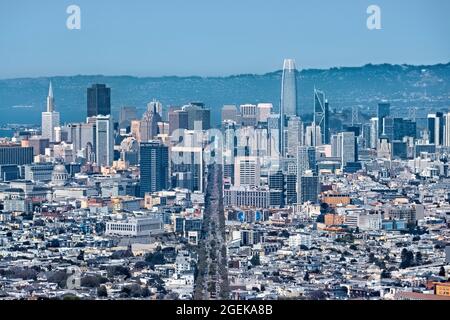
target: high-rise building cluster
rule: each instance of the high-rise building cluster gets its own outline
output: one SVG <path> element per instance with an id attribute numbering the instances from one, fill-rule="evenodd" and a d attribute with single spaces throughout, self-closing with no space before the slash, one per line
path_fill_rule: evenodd
<path id="1" fill-rule="evenodd" d="M 143 106 L 115 105 L 114 89 L 105 84 L 94 84 L 86 89 L 85 121 L 61 122 L 60 113 L 64 116 L 63 97 L 58 97 L 58 82 L 50 83 L 40 129 L 17 132 L 13 138 L 1 138 L 0 144 L 0 297 L 29 299 L 71 297 L 102 299 L 140 298 L 153 299 L 448 299 L 450 251 L 449 217 L 450 213 L 450 111 L 443 108 L 427 114 L 412 112 L 407 117 L 400 113 L 394 101 L 378 100 L 371 105 L 361 106 L 356 101 L 347 105 L 322 83 L 304 86 L 294 59 L 286 59 L 280 74 L 279 101 L 241 101 L 235 105 L 227 104 L 222 107 L 220 124 L 211 123 L 214 107 L 198 101 L 177 105 L 167 105 L 155 99 Z M 306 102 L 299 95 L 311 97 Z"/>

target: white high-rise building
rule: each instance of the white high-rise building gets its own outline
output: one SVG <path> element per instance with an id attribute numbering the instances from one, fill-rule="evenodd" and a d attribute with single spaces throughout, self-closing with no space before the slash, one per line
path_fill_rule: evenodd
<path id="1" fill-rule="evenodd" d="M 378 118 L 376 117 L 370 119 L 370 147 L 371 149 L 375 149 L 377 148 L 378 140 L 378 127 L 379 129 Z"/>
<path id="2" fill-rule="evenodd" d="M 346 166 L 348 162 L 354 162 L 356 159 L 356 155 L 355 136 L 354 132 L 342 132 L 332 137 L 332 157 L 338 157 L 341 159 L 341 163 L 342 167 Z"/>
<path id="3" fill-rule="evenodd" d="M 96 162 L 98 166 L 111 166 L 113 162 L 114 156 L 114 140 L 113 133 L 114 131 L 112 118 L 109 114 L 108 116 L 98 115 L 96 118 Z"/>
<path id="4" fill-rule="evenodd" d="M 243 126 L 255 126 L 257 123 L 257 105 L 251 104 L 244 104 L 240 106 L 240 111 L 242 123 Z"/>
<path id="5" fill-rule="evenodd" d="M 323 142 L 322 140 L 322 136 L 321 127 L 317 125 L 313 122 L 310 126 L 306 127 L 305 144 L 307 146 L 321 146 Z"/>
<path id="6" fill-rule="evenodd" d="M 445 115 L 445 119 L 444 138 L 444 142 L 446 147 L 450 147 L 450 112 Z"/>
<path id="7" fill-rule="evenodd" d="M 51 81 L 49 87 L 49 92 L 47 98 L 47 107 L 45 112 L 42 112 L 42 137 L 49 140 L 51 142 L 56 142 L 55 128 L 60 126 L 60 113 L 55 111 L 53 91 Z"/>
<path id="8" fill-rule="evenodd" d="M 257 121 L 260 122 L 267 122 L 268 119 L 272 111 L 273 107 L 274 106 L 270 103 L 261 103 L 257 105 Z"/>
<path id="9" fill-rule="evenodd" d="M 162 103 L 156 100 L 153 100 L 153 101 L 147 104 L 147 110 L 150 112 L 158 113 L 162 118 L 163 112 L 163 108 Z"/>
<path id="10" fill-rule="evenodd" d="M 238 187 L 243 186 L 258 187 L 260 184 L 260 161 L 258 157 L 251 156 L 247 157 L 235 157 L 235 186 Z"/>
<path id="11" fill-rule="evenodd" d="M 298 146 L 303 146 L 303 123 L 300 118 L 301 117 L 293 116 L 288 119 L 287 125 L 286 140 L 286 146 L 287 150 L 286 155 L 292 157 L 296 157 L 297 153 Z"/>

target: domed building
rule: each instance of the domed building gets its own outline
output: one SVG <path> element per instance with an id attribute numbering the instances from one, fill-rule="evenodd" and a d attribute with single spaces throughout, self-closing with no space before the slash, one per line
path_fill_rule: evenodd
<path id="1" fill-rule="evenodd" d="M 51 180 L 52 185 L 57 186 L 64 186 L 69 178 L 69 175 L 64 165 L 60 164 L 56 165 L 55 166 L 52 173 L 52 182 Z"/>
<path id="2" fill-rule="evenodd" d="M 137 165 L 139 162 L 139 144 L 137 140 L 135 138 L 131 137 L 127 137 L 121 142 L 120 147 L 121 160 L 122 160 L 129 163 L 129 165 Z"/>

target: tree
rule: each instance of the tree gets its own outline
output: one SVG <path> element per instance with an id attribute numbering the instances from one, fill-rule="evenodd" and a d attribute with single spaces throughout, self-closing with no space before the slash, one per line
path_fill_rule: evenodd
<path id="1" fill-rule="evenodd" d="M 421 265 L 423 261 L 421 252 L 420 251 L 416 253 L 416 264 L 420 266 Z"/>
<path id="2" fill-rule="evenodd" d="M 401 259 L 400 268 L 403 269 L 413 266 L 414 262 L 414 256 L 413 252 L 410 251 L 405 248 L 404 248 L 401 253 Z"/>
<path id="3" fill-rule="evenodd" d="M 310 277 L 309 272 L 306 272 L 304 277 L 303 280 L 307 282 L 311 281 L 310 280 Z"/>
<path id="4" fill-rule="evenodd" d="M 107 289 L 106 288 L 104 285 L 101 285 L 101 286 L 97 288 L 97 296 L 100 298 L 108 297 Z"/>
<path id="5" fill-rule="evenodd" d="M 115 276 L 119 276 L 122 275 L 128 278 L 132 276 L 128 267 L 120 266 L 111 266 L 107 268 L 108 277 L 111 278 Z"/>
<path id="6" fill-rule="evenodd" d="M 108 279 L 98 275 L 88 275 L 90 276 L 86 276 L 81 279 L 81 285 L 82 287 L 95 288 L 99 287 L 101 283 L 102 284 L 108 282 Z"/>
<path id="7" fill-rule="evenodd" d="M 310 298 L 313 300 L 324 300 L 326 299 L 326 295 L 324 291 L 320 290 L 317 290 L 310 293 Z"/>
<path id="8" fill-rule="evenodd" d="M 280 234 L 280 237 L 287 238 L 289 238 L 290 234 L 287 230 L 283 230 Z"/>
<path id="9" fill-rule="evenodd" d="M 385 279 L 386 278 L 391 278 L 391 276 L 390 272 L 385 269 L 384 269 L 381 274 L 381 278 Z"/>
<path id="10" fill-rule="evenodd" d="M 112 254 L 110 258 L 114 260 L 128 258 L 133 257 L 133 253 L 132 253 L 131 249 L 127 249 L 129 250 L 120 250 L 116 251 Z"/>
<path id="11" fill-rule="evenodd" d="M 68 274 L 67 272 L 61 271 L 54 271 L 56 272 L 51 272 L 47 273 L 47 281 L 51 283 L 55 283 L 58 284 L 59 288 L 65 288 L 67 284 Z"/>
<path id="12" fill-rule="evenodd" d="M 157 252 L 147 254 L 145 258 L 145 261 L 149 263 L 152 267 L 156 265 L 161 265 L 166 263 L 166 260 L 163 253 L 159 250 L 155 251 Z"/>
<path id="13" fill-rule="evenodd" d="M 147 286 L 143 288 L 141 292 L 142 297 L 146 298 L 150 296 L 151 294 L 151 293 L 148 287 Z"/>
<path id="14" fill-rule="evenodd" d="M 260 264 L 260 258 L 258 254 L 257 254 L 253 256 L 250 261 L 251 262 L 253 266 L 259 266 Z"/>
<path id="15" fill-rule="evenodd" d="M 84 258 L 84 251 L 82 250 L 80 250 L 80 252 L 78 256 L 77 255 L 77 260 L 82 260 L 83 262 Z"/>

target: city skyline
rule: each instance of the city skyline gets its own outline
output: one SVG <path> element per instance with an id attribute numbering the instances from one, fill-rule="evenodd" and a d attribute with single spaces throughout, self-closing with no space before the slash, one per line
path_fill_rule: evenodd
<path id="1" fill-rule="evenodd" d="M 46 300 L 115 301 L 144 300 L 144 307 L 162 306 L 163 314 L 180 316 L 243 315 L 280 318 L 281 308 L 295 302 L 294 308 L 303 310 L 306 300 L 349 300 L 352 311 L 355 301 L 450 300 L 450 64 L 428 64 L 450 57 L 446 15 L 449 3 L 428 7 L 420 0 L 380 0 L 375 4 L 367 0 L 302 2 L 290 0 L 224 2 L 200 0 L 135 1 L 130 4 L 102 0 L 28 2 L 18 0 L 9 7 L 0 4 L 0 30 L 11 30 L 0 35 L 0 276 L 0 299 L 23 303 L 34 300 L 38 306 Z M 222 77 L 191 77 L 73 76 L 1 79 L 2 74 L 74 72 L 171 73 L 175 70 L 210 74 L 239 71 L 247 74 Z M 367 64 L 361 67 L 307 69 L 308 64 L 323 66 L 360 63 L 361 59 L 418 62 L 426 65 Z M 277 71 L 263 74 L 247 73 L 264 68 Z"/>

